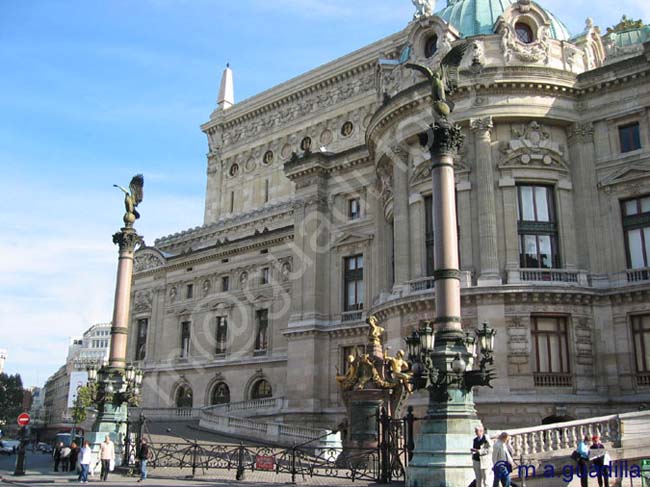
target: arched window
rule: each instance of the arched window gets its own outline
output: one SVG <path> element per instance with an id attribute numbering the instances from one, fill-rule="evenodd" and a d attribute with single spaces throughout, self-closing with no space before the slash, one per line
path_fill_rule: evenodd
<path id="1" fill-rule="evenodd" d="M 229 388 L 227 384 L 223 382 L 218 382 L 214 387 L 212 391 L 211 398 L 211 405 L 226 404 L 230 402 L 230 393 Z"/>
<path id="2" fill-rule="evenodd" d="M 189 408 L 193 407 L 193 392 L 191 388 L 187 385 L 183 385 L 179 387 L 176 396 L 176 407 L 181 408 Z"/>
<path id="3" fill-rule="evenodd" d="M 437 51 L 438 49 L 438 36 L 434 34 L 427 38 L 424 51 L 425 51 L 425 57 L 428 58 L 432 57 Z"/>
<path id="4" fill-rule="evenodd" d="M 271 386 L 269 382 L 263 379 L 261 379 L 255 383 L 252 389 L 251 394 L 251 399 L 259 399 L 272 397 L 272 390 Z"/>
<path id="5" fill-rule="evenodd" d="M 533 32 L 530 26 L 523 22 L 517 22 L 515 25 L 515 30 L 517 37 L 522 43 L 529 44 L 534 41 L 534 37 Z"/>

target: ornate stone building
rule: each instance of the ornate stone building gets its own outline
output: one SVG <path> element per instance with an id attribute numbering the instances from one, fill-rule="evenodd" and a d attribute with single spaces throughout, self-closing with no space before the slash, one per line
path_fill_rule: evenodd
<path id="1" fill-rule="evenodd" d="M 333 425 L 344 413 L 334 376 L 345 364 L 345 357 L 366 340 L 365 316 L 377 316 L 393 353 L 403 346 L 403 339 L 420 321 L 431 317 L 433 307 L 431 196 L 430 167 L 419 136 L 431 122 L 430 84 L 419 74 L 404 67 L 405 59 L 434 67 L 454 45 L 470 43 L 459 69 L 447 73 L 453 87 L 454 119 L 463 126 L 465 141 L 455 164 L 464 328 L 471 330 L 487 319 L 497 331 L 495 388 L 476 392 L 477 411 L 491 427 L 530 425 L 560 417 L 583 417 L 639 408 L 650 395 L 650 27 L 626 19 L 604 33 L 588 19 L 583 32 L 573 36 L 544 6 L 528 1 L 455 0 L 433 16 L 417 16 L 404 30 L 244 101 L 233 105 L 231 72 L 226 70 L 217 108 L 202 128 L 208 139 L 207 182 L 204 225 L 159 239 L 136 253 L 129 354 L 146 371 L 143 406 L 201 406 L 272 396 L 285 398 L 282 414 L 284 421 Z M 409 400 L 418 407 L 427 402 L 420 392 Z"/>

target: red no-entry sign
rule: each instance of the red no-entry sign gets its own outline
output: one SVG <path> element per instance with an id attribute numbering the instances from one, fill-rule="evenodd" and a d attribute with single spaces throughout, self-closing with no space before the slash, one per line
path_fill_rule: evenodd
<path id="1" fill-rule="evenodd" d="M 30 422 L 30 415 L 27 413 L 22 413 L 17 417 L 17 422 L 19 426 L 27 426 Z"/>

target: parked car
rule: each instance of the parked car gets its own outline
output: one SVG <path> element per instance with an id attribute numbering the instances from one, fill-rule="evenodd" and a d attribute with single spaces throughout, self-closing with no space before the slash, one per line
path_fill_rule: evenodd
<path id="1" fill-rule="evenodd" d="M 19 445 L 19 441 L 11 440 L 0 440 L 0 454 L 4 455 L 8 455 L 13 454 L 17 451 Z"/>
<path id="2" fill-rule="evenodd" d="M 51 453 L 53 452 L 53 448 L 52 446 L 48 444 L 43 442 L 39 442 L 36 446 L 36 451 L 39 451 L 43 453 Z"/>

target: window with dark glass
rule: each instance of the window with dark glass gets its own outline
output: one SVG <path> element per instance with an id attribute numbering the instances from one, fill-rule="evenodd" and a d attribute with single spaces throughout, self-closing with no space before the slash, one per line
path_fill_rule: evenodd
<path id="1" fill-rule="evenodd" d="M 252 389 L 251 394 L 251 399 L 259 399 L 272 397 L 272 388 L 269 382 L 263 379 L 261 379 L 255 383 Z"/>
<path id="2" fill-rule="evenodd" d="M 622 201 L 623 224 L 628 268 L 632 269 L 645 268 L 650 267 L 650 195 Z"/>
<path id="3" fill-rule="evenodd" d="M 183 321 L 181 324 L 181 349 L 180 354 L 181 358 L 186 358 L 189 356 L 190 342 L 190 329 L 191 321 Z"/>
<path id="4" fill-rule="evenodd" d="M 348 200 L 348 216 L 350 220 L 354 220 L 360 218 L 360 202 L 359 198 L 355 198 Z"/>
<path id="5" fill-rule="evenodd" d="M 230 401 L 230 393 L 229 388 L 227 384 L 223 382 L 219 382 L 214 386 L 211 396 L 211 405 L 228 404 Z"/>
<path id="6" fill-rule="evenodd" d="M 534 373 L 550 374 L 554 373 L 565 374 L 570 372 L 568 349 L 567 326 L 567 321 L 565 317 L 533 316 L 531 319 L 531 333 L 533 344 L 532 368 Z"/>
<path id="7" fill-rule="evenodd" d="M 263 285 L 268 284 L 270 280 L 270 269 L 267 267 L 265 267 L 261 269 L 260 279 L 260 283 Z"/>
<path id="8" fill-rule="evenodd" d="M 221 316 L 215 318 L 216 326 L 215 334 L 216 340 L 216 354 L 226 354 L 227 338 L 227 319 L 225 316 Z"/>
<path id="9" fill-rule="evenodd" d="M 221 281 L 222 285 L 222 291 L 224 292 L 229 290 L 229 276 L 223 276 Z"/>
<path id="10" fill-rule="evenodd" d="M 523 22 L 517 22 L 515 25 L 515 30 L 517 38 L 523 43 L 528 44 L 533 43 L 534 39 L 533 31 L 529 25 Z"/>
<path id="11" fill-rule="evenodd" d="M 363 276 L 363 254 L 344 258 L 344 311 L 351 311 L 363 309 L 363 295 L 364 291 Z"/>
<path id="12" fill-rule="evenodd" d="M 255 343 L 255 352 L 261 352 L 266 351 L 268 347 L 268 309 L 262 309 L 260 310 L 256 310 L 256 330 L 257 328 Z"/>
<path id="13" fill-rule="evenodd" d="M 633 123 L 621 126 L 618 129 L 619 133 L 620 147 L 622 153 L 633 151 L 641 148 L 639 125 L 639 122 Z"/>
<path id="14" fill-rule="evenodd" d="M 635 350 L 636 373 L 650 373 L 650 314 L 646 315 L 631 316 L 632 328 L 632 340 Z"/>
<path id="15" fill-rule="evenodd" d="M 425 57 L 428 58 L 434 56 L 438 49 L 438 36 L 434 34 L 427 39 L 425 43 Z"/>
<path id="16" fill-rule="evenodd" d="M 520 251 L 520 267 L 525 268 L 550 268 L 559 267 L 559 257 L 557 247 L 557 229 L 554 206 L 552 187 L 536 185 L 518 185 L 517 190 L 519 243 Z"/>
<path id="17" fill-rule="evenodd" d="M 193 284 L 188 284 L 186 287 L 186 298 L 189 299 L 193 298 Z"/>
<path id="18" fill-rule="evenodd" d="M 135 353 L 135 360 L 144 360 L 146 353 L 146 344 L 148 323 L 148 319 L 144 318 L 145 319 L 138 319 L 137 322 L 136 350 Z"/>
<path id="19" fill-rule="evenodd" d="M 176 396 L 176 407 L 181 408 L 193 408 L 193 392 L 191 388 L 186 385 L 182 385 L 178 390 Z"/>

